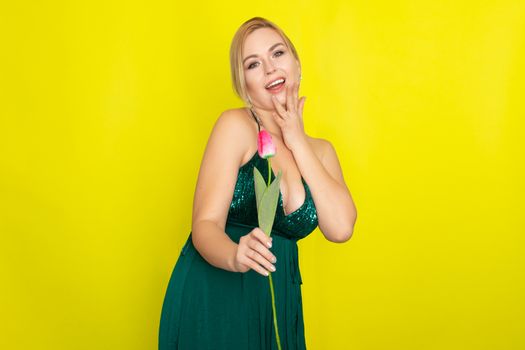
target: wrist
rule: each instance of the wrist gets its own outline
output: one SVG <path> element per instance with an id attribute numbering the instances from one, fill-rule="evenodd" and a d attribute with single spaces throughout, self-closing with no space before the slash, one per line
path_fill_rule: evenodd
<path id="1" fill-rule="evenodd" d="M 234 245 L 231 253 L 228 260 L 228 265 L 231 272 L 239 272 L 237 269 L 235 262 L 236 260 L 236 256 L 237 252 L 238 244 L 234 242 Z"/>
<path id="2" fill-rule="evenodd" d="M 294 153 L 309 147 L 309 144 L 307 140 L 306 135 L 302 137 L 299 137 L 291 146 L 290 150 Z"/>

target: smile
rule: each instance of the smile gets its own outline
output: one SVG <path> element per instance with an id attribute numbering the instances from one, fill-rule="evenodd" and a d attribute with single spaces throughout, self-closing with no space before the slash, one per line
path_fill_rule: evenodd
<path id="1" fill-rule="evenodd" d="M 285 79 L 283 78 L 279 78 L 267 85 L 266 88 L 270 93 L 274 94 L 280 92 L 284 86 L 285 82 Z"/>

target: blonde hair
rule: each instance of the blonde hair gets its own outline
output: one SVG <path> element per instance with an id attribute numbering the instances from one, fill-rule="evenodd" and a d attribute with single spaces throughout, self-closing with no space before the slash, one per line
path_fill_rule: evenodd
<path id="1" fill-rule="evenodd" d="M 285 44 L 300 64 L 300 61 L 296 49 L 291 41 L 281 28 L 274 23 L 262 17 L 253 17 L 245 22 L 239 27 L 234 36 L 230 48 L 230 60 L 232 84 L 235 92 L 247 105 L 251 105 L 246 89 L 245 79 L 242 59 L 243 53 L 243 45 L 247 36 L 254 31 L 260 28 L 270 28 L 276 31 L 281 36 L 285 43 Z"/>

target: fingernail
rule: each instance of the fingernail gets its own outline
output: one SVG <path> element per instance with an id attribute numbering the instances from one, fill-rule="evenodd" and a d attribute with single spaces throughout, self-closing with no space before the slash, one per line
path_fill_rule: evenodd
<path id="1" fill-rule="evenodd" d="M 271 242 L 267 242 L 268 247 L 271 248 L 272 247 L 272 243 Z"/>

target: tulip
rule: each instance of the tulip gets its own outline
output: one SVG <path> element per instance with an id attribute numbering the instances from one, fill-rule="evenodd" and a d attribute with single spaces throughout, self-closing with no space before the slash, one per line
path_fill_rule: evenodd
<path id="1" fill-rule="evenodd" d="M 275 216 L 280 187 L 279 187 L 282 171 L 280 170 L 273 183 L 270 183 L 272 170 L 271 169 L 271 158 L 276 154 L 276 148 L 272 140 L 270 133 L 265 130 L 261 130 L 258 135 L 258 153 L 260 157 L 268 160 L 268 180 L 266 184 L 258 169 L 254 166 L 254 183 L 258 216 L 258 220 L 259 226 L 267 236 L 270 236 Z M 276 315 L 275 296 L 273 285 L 272 274 L 269 272 L 269 279 L 272 303 L 274 326 L 276 334 L 278 349 L 281 350 L 281 347 Z"/>
<path id="2" fill-rule="evenodd" d="M 272 140 L 271 135 L 267 130 L 261 130 L 258 135 L 258 153 L 261 158 L 268 160 L 268 177 L 267 186 L 271 185 L 270 184 L 271 174 L 271 163 L 270 158 L 274 156 L 276 152 L 276 148 Z"/>
<path id="3" fill-rule="evenodd" d="M 260 157 L 266 159 L 267 159 L 274 156 L 276 151 L 276 148 L 272 140 L 271 135 L 268 131 L 264 130 L 261 130 L 258 135 L 258 152 Z"/>

